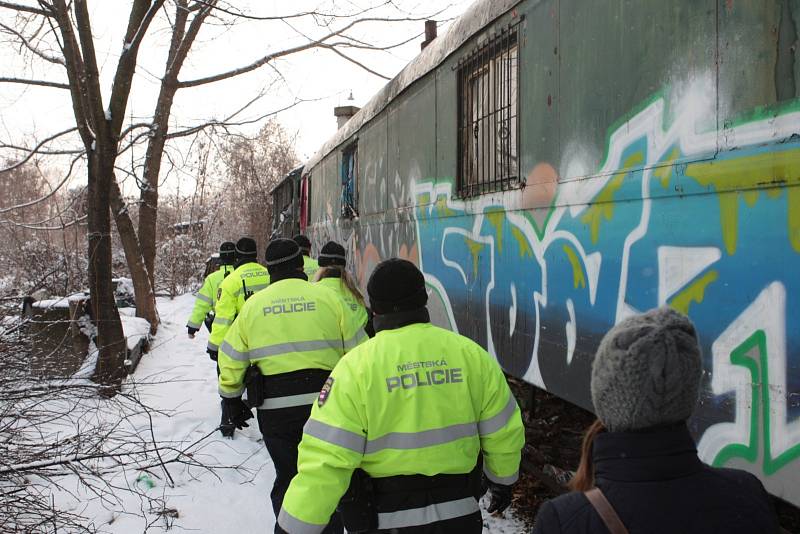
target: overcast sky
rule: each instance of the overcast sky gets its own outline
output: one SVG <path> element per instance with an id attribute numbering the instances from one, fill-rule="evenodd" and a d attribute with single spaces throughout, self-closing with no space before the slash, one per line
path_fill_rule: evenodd
<path id="1" fill-rule="evenodd" d="M 326 50 L 313 50 L 282 59 L 248 74 L 205 86 L 179 90 L 172 110 L 172 128 L 197 124 L 212 118 L 222 119 L 266 89 L 266 95 L 243 114 L 239 119 L 252 119 L 287 106 L 297 98 L 309 100 L 279 114 L 279 121 L 297 138 L 297 152 L 301 160 L 309 157 L 337 130 L 332 108 L 341 105 L 362 106 L 387 82 Z M 329 31 L 312 19 L 264 21 L 238 19 L 232 28 L 211 22 L 203 28 L 184 66 L 180 79 L 186 80 L 226 71 L 249 63 L 271 52 L 297 45 L 305 41 L 303 35 L 320 36 Z M 0 83 L 0 142 L 31 143 L 74 125 L 69 92 L 62 90 Z M 151 116 L 164 66 L 169 37 L 167 22 L 163 14 L 154 23 L 141 49 L 126 121 L 138 122 Z M 121 48 L 130 2 L 126 0 L 89 0 L 104 91 L 108 92 Z M 236 0 L 233 4 L 247 14 L 260 17 L 289 14 L 316 8 L 325 12 L 354 12 L 384 0 L 267 2 L 256 0 Z M 64 69 L 37 60 L 32 65 L 30 56 L 10 47 L 7 42 L 0 44 L 0 75 L 66 82 Z M 411 17 L 425 16 L 444 10 L 436 19 L 450 19 L 459 15 L 470 5 L 471 0 L 397 0 L 393 3 L 404 11 L 383 8 L 370 12 L 368 16 L 401 18 L 405 11 Z M 348 50 L 350 55 L 381 74 L 392 77 L 419 53 L 422 35 L 405 45 L 387 52 Z M 424 22 L 369 23 L 350 34 L 367 42 L 385 44 L 403 41 L 423 32 Z M 21 22 L 0 8 L 0 22 L 19 28 Z M 255 125 L 243 128 L 249 135 L 257 129 Z M 342 22 L 332 21 L 331 28 L 339 28 Z M 80 145 L 76 136 L 67 144 Z M 448 24 L 440 24 L 440 36 Z M 32 4 L 33 0 L 16 0 Z"/>

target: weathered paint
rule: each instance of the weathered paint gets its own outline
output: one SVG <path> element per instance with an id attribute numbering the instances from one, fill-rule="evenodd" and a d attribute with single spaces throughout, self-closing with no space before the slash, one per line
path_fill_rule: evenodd
<path id="1" fill-rule="evenodd" d="M 455 27 L 458 35 L 448 35 L 364 107 L 368 111 L 324 147 L 305 168 L 312 178 L 312 233 L 317 247 L 331 237 L 344 243 L 362 286 L 379 260 L 400 254 L 421 266 L 430 290 L 429 306 L 435 320 L 482 343 L 509 372 L 590 410 L 589 382 L 592 356 L 604 331 L 631 313 L 666 304 L 688 313 L 697 325 L 704 352 L 705 373 L 701 402 L 691 422 L 701 456 L 707 463 L 745 468 L 759 476 L 770 492 L 800 505 L 800 100 L 797 93 L 800 62 L 781 46 L 792 26 L 781 17 L 792 16 L 796 27 L 800 10 L 786 8 L 781 0 L 683 0 L 669 3 L 656 0 L 525 0 L 503 14 L 491 0 L 478 3 Z M 456 65 L 493 27 L 519 21 L 520 36 L 521 169 L 527 180 L 523 188 L 463 200 L 456 196 Z M 340 150 L 357 137 L 359 145 L 359 219 L 337 220 Z"/>

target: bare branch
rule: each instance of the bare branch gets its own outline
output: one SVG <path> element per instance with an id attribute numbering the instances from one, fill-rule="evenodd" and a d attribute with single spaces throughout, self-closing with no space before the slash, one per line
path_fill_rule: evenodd
<path id="1" fill-rule="evenodd" d="M 358 19 L 350 22 L 338 30 L 332 32 L 318 39 L 293 47 L 271 53 L 248 65 L 214 75 L 187 81 L 178 82 L 178 88 L 185 88 L 194 87 L 230 78 L 253 71 L 278 58 L 283 57 L 314 48 L 322 45 L 332 38 L 339 36 L 344 36 L 345 32 L 361 24 L 371 22 L 407 22 L 414 21 L 425 20 L 429 17 L 419 18 L 394 18 L 369 17 Z"/>
<path id="2" fill-rule="evenodd" d="M 195 0 L 193 7 L 200 5 L 208 5 L 217 11 L 243 19 L 259 21 L 274 21 L 310 17 L 333 18 L 350 18 L 360 16 L 366 13 L 388 5 L 393 5 L 393 0 L 387 0 L 380 4 L 370 7 L 349 15 L 343 15 L 332 13 L 327 13 L 314 10 L 275 16 L 261 16 L 251 15 L 238 10 L 220 7 L 204 0 Z"/>
<path id="3" fill-rule="evenodd" d="M 163 4 L 165 0 L 154 0 L 151 5 L 148 0 L 137 0 L 132 6 L 122 54 L 118 63 L 108 107 L 111 115 L 111 132 L 116 136 L 121 128 L 128 100 L 138 55 L 139 47 L 146 33 L 149 26 L 156 14 Z"/>
<path id="4" fill-rule="evenodd" d="M 37 152 L 41 147 L 53 140 L 64 135 L 71 133 L 77 130 L 77 127 L 72 127 L 57 133 L 43 140 L 33 148 L 27 156 L 15 164 L 3 169 L 0 169 L 0 172 L 5 172 L 13 170 L 21 166 L 30 160 Z"/>
<path id="5" fill-rule="evenodd" d="M 83 153 L 72 159 L 72 160 L 67 173 L 61 181 L 51 192 L 44 196 L 34 200 L 21 204 L 0 209 L 0 214 L 32 206 L 40 203 L 51 197 L 68 181 L 71 176 L 75 163 L 83 157 Z"/>
<path id="6" fill-rule="evenodd" d="M 370 68 L 339 50 L 336 47 L 327 45 L 323 47 L 332 51 L 344 59 L 354 64 L 369 73 L 374 75 L 387 81 L 391 79 L 390 77 L 379 73 Z"/>
<path id="7" fill-rule="evenodd" d="M 12 83 L 28 85 L 40 86 L 56 88 L 69 90 L 70 88 L 69 84 L 64 83 L 41 80 L 25 79 L 18 78 L 0 77 L 0 82 L 5 83 Z"/>
<path id="8" fill-rule="evenodd" d="M 65 66 L 64 59 L 51 56 L 42 51 L 32 44 L 31 44 L 29 39 L 25 37 L 22 33 L 11 27 L 4 24 L 0 24 L 0 28 L 2 28 L 9 33 L 17 37 L 22 45 L 34 54 L 44 60 L 51 63 Z"/>
<path id="9" fill-rule="evenodd" d="M 2 1 L 0 1 L 0 8 L 4 8 L 16 11 L 30 13 L 40 15 L 47 17 L 53 15 L 45 9 Z"/>

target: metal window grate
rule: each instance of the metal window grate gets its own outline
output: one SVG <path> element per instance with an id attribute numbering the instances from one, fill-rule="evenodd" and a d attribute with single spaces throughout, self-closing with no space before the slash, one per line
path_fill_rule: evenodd
<path id="1" fill-rule="evenodd" d="M 508 189 L 520 183 L 518 157 L 519 153 L 518 86 L 519 51 L 516 24 L 501 29 L 486 43 L 458 63 L 458 100 L 459 104 L 458 127 L 458 166 L 457 183 L 458 195 L 463 198 L 475 196 L 488 192 Z"/>
<path id="2" fill-rule="evenodd" d="M 342 156 L 341 181 L 342 186 L 341 201 L 341 217 L 351 219 L 357 217 L 358 213 L 357 208 L 357 182 L 356 178 L 357 168 L 357 144 L 353 143 L 343 151 Z"/>

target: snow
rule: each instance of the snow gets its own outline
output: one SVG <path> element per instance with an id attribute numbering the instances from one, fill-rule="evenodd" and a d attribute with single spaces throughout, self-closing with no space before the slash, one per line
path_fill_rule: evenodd
<path id="1" fill-rule="evenodd" d="M 123 332 L 126 338 L 128 350 L 132 350 L 142 339 L 146 339 L 149 337 L 150 323 L 146 320 L 142 318 L 129 316 L 120 314 L 120 319 L 122 323 Z"/>
<path id="2" fill-rule="evenodd" d="M 54 308 L 58 309 L 62 308 L 68 310 L 70 302 L 75 302 L 87 299 L 88 295 L 81 293 L 76 293 L 66 297 L 58 297 L 50 299 L 46 299 L 38 300 L 31 305 L 35 308 L 42 309 L 50 309 Z"/>
<path id="3" fill-rule="evenodd" d="M 76 480 L 66 481 L 63 486 L 73 493 L 59 492 L 56 502 L 93 518 L 100 532 L 123 534 L 143 533 L 148 523 L 154 523 L 147 532 L 157 532 L 171 529 L 203 533 L 230 532 L 272 532 L 275 519 L 268 498 L 275 475 L 272 463 L 263 444 L 255 422 L 251 419 L 250 427 L 236 433 L 233 440 L 222 438 L 217 431 L 202 444 L 193 458 L 209 466 L 237 466 L 239 469 L 220 469 L 212 472 L 184 464 L 171 464 L 169 470 L 175 484 L 170 486 L 159 469 L 152 469 L 147 473 L 136 471 L 119 471 L 113 477 L 114 484 L 134 488 L 155 498 L 163 499 L 166 509 L 174 509 L 175 513 L 163 514 L 161 519 L 154 511 L 142 509 L 137 496 L 121 491 L 117 501 L 103 503 L 87 494 L 80 498 L 81 491 Z M 215 367 L 206 354 L 207 332 L 204 328 L 192 339 L 188 339 L 185 323 L 194 303 L 193 295 L 188 294 L 172 299 L 158 298 L 158 307 L 162 322 L 157 335 L 151 340 L 151 352 L 144 355 L 128 387 L 134 382 L 143 402 L 159 409 L 160 413 L 152 413 L 155 438 L 175 444 L 195 442 L 218 427 L 220 412 Z M 506 517 L 485 517 L 485 532 L 511 534 L 525 531 L 522 523 L 514 520 L 507 510 Z M 133 326 L 143 330 L 147 322 L 122 314 L 127 336 Z M 148 417 L 144 416 L 137 423 L 146 426 Z"/>

